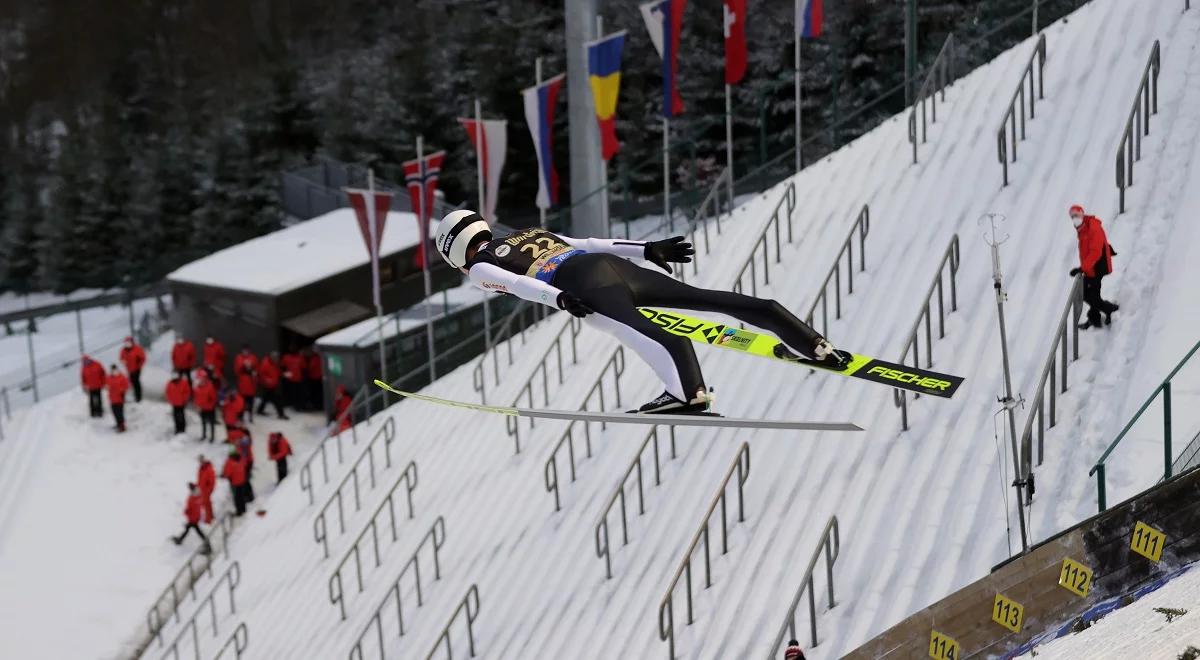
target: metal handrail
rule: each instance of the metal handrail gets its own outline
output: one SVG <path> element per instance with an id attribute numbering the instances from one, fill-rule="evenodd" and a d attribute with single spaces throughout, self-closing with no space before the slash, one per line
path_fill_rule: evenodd
<path id="1" fill-rule="evenodd" d="M 381 436 L 384 440 L 385 470 L 391 468 L 390 446 L 395 436 L 395 417 L 389 416 L 364 449 L 320 510 L 313 522 L 314 541 L 322 545 L 324 558 L 329 558 L 328 537 L 326 515 L 330 508 L 336 503 L 338 518 L 338 534 L 344 534 L 346 515 L 344 511 L 342 490 L 348 483 L 352 483 L 354 496 L 354 512 L 361 511 L 362 501 L 359 484 L 358 469 L 366 458 L 369 467 L 370 491 L 376 488 L 376 473 L 374 449 Z"/>
<path id="2" fill-rule="evenodd" d="M 1019 113 L 1020 127 L 1019 141 L 1026 140 L 1025 91 L 1025 83 L 1028 79 L 1029 93 L 1029 120 L 1035 119 L 1037 99 L 1044 99 L 1044 69 L 1046 57 L 1046 35 L 1040 34 L 1032 54 L 1024 69 L 1016 89 L 1000 123 L 997 135 L 997 155 L 1003 171 L 1003 187 L 1008 185 L 1008 155 L 1009 151 L 1008 128 L 1010 122 L 1012 135 L 1011 152 L 1012 162 L 1016 163 L 1018 146 L 1017 119 Z M 1037 96 L 1034 95 L 1035 79 L 1035 70 L 1037 81 Z M 1034 66 L 1035 60 L 1037 64 L 1036 70 Z"/>
<path id="3" fill-rule="evenodd" d="M 697 226 L 701 228 L 704 239 L 704 255 L 710 254 L 711 244 L 708 229 L 710 213 L 716 224 L 717 235 L 721 233 L 720 217 L 722 213 L 721 196 L 723 191 L 725 195 L 725 213 L 732 213 L 734 201 L 732 195 L 732 182 L 730 169 L 726 166 L 714 181 L 707 194 L 695 211 L 689 224 L 688 233 L 691 242 L 695 249 L 691 263 L 694 275 L 698 275 L 698 267 L 700 258 L 699 247 L 696 235 Z M 686 283 L 685 264 L 680 264 L 674 271 L 674 276 L 679 280 Z"/>
<path id="4" fill-rule="evenodd" d="M 219 660 L 224 656 L 225 652 L 232 644 L 234 648 L 234 656 L 235 660 L 240 660 L 248 645 L 248 628 L 245 622 L 241 622 L 213 659 L 214 660 Z"/>
<path id="5" fill-rule="evenodd" d="M 956 233 L 952 238 L 935 272 L 935 277 L 925 297 L 901 355 L 899 362 L 904 365 L 910 353 L 913 358 L 912 366 L 920 368 L 920 354 L 918 336 L 923 320 L 925 327 L 925 358 L 927 367 L 932 367 L 932 333 L 931 304 L 935 290 L 937 294 L 939 325 L 939 339 L 945 337 L 945 319 L 949 313 L 957 310 L 956 277 L 960 262 L 959 239 Z M 901 410 L 902 430 L 908 430 L 907 392 L 900 389 L 893 389 L 893 404 Z M 943 288 L 943 274 L 949 264 L 949 278 L 951 307 L 950 312 L 945 312 Z M 914 398 L 920 396 L 914 392 Z"/>
<path id="6" fill-rule="evenodd" d="M 480 402 L 486 405 L 486 380 L 483 367 L 491 357 L 494 386 L 499 387 L 501 369 L 499 361 L 500 348 L 502 344 L 506 349 L 508 366 L 512 366 L 515 360 L 512 344 L 514 337 L 513 327 L 516 321 L 532 311 L 533 321 L 529 324 L 517 323 L 517 332 L 523 345 L 527 343 L 526 330 L 546 319 L 553 311 L 548 306 L 521 300 L 507 316 L 493 336 L 491 348 L 480 355 L 473 368 L 473 383 L 475 391 L 480 394 Z"/>
<path id="7" fill-rule="evenodd" d="M 840 535 L 837 517 L 832 515 L 822 534 L 802 579 L 801 584 L 792 601 L 780 629 L 769 650 L 768 660 L 772 660 L 778 657 L 777 653 L 785 638 L 785 633 L 790 633 L 790 639 L 796 639 L 795 613 L 803 594 L 807 591 L 810 612 L 811 646 L 818 646 L 816 618 L 815 593 L 813 579 L 813 572 L 824 548 L 825 553 L 828 590 L 828 605 L 830 609 L 836 606 L 833 583 L 833 566 L 840 553 Z"/>
<path id="8" fill-rule="evenodd" d="M 556 334 L 510 405 L 516 408 L 524 395 L 530 407 L 534 407 L 533 383 L 540 371 L 543 388 L 543 405 L 549 405 L 549 387 L 547 361 L 551 353 L 555 352 L 558 369 L 558 385 L 564 384 L 564 371 L 562 357 L 562 339 L 569 332 L 571 351 L 571 364 L 578 364 L 578 357 L 576 339 L 582 327 L 580 319 L 569 315 L 567 321 Z M 514 439 L 516 454 L 521 452 L 518 418 L 511 416 L 505 416 L 507 434 Z M 528 418 L 530 427 L 534 427 L 534 419 Z"/>
<path id="9" fill-rule="evenodd" d="M 944 103 L 946 89 L 954 80 L 953 60 L 954 46 L 954 33 L 949 33 L 937 57 L 930 66 L 929 72 L 918 92 L 908 118 L 908 139 L 912 146 L 914 164 L 918 163 L 917 110 L 919 104 L 921 119 L 921 143 L 926 143 L 928 124 L 937 122 L 937 95 L 940 91 Z M 932 118 L 927 117 L 927 100 L 931 106 Z"/>
<path id="10" fill-rule="evenodd" d="M 737 482 L 738 492 L 738 522 L 745 521 L 743 486 L 748 476 L 750 468 L 750 452 L 748 443 L 743 442 L 702 519 L 702 523 L 690 542 L 662 600 L 658 612 L 658 622 L 660 639 L 669 643 L 669 659 L 674 660 L 675 656 L 673 601 L 674 591 L 680 579 L 686 572 L 687 588 L 687 625 L 694 623 L 691 569 L 692 554 L 703 537 L 704 543 L 705 565 L 705 589 L 712 586 L 709 540 L 709 521 L 719 503 L 721 507 L 722 555 L 728 553 L 728 531 L 726 519 L 726 488 L 735 471 L 738 476 Z"/>
<path id="11" fill-rule="evenodd" d="M 571 482 L 576 481 L 576 467 L 573 430 L 577 422 L 583 425 L 586 447 L 586 455 L 589 459 L 592 454 L 590 431 L 591 422 L 572 420 L 568 425 L 564 433 L 547 458 L 544 469 L 544 483 L 547 491 L 554 494 L 556 512 L 560 510 L 557 458 L 560 449 L 565 445 L 568 450 Z M 579 410 L 589 410 L 588 405 L 595 394 L 599 401 L 599 410 L 603 411 L 607 409 L 602 384 L 605 376 L 611 369 L 616 405 L 620 407 L 620 379 L 623 374 L 625 365 L 623 345 L 619 345 L 607 361 L 580 405 Z M 606 423 L 600 422 L 601 429 L 606 428 Z"/>
<path id="12" fill-rule="evenodd" d="M 342 572 L 350 558 L 354 556 L 358 589 L 361 594 L 364 589 L 360 545 L 369 530 L 371 534 L 376 568 L 380 567 L 382 563 L 379 546 L 378 520 L 386 505 L 388 511 L 392 542 L 398 542 L 394 496 L 401 483 L 405 481 L 405 486 L 409 521 L 415 517 L 412 501 L 412 494 L 418 482 L 417 473 L 417 465 L 411 460 L 384 497 L 335 569 L 328 582 L 328 591 L 331 604 L 338 605 L 342 621 L 346 618 Z"/>
<path id="13" fill-rule="evenodd" d="M 460 611 L 465 611 L 470 657 L 476 656 L 473 635 L 473 624 L 479 612 L 480 603 L 477 585 L 471 584 L 463 599 L 456 608 L 427 656 L 425 660 L 432 660 L 444 639 L 448 660 L 453 660 L 453 652 L 449 635 L 451 626 L 457 618 Z"/>
<path id="14" fill-rule="evenodd" d="M 351 420 L 349 428 L 353 445 L 357 443 L 357 424 L 353 423 L 353 414 L 356 409 L 368 396 L 366 386 L 358 390 L 352 398 L 352 403 L 343 413 L 335 418 L 328 429 L 325 436 L 309 454 L 299 470 L 299 487 L 308 494 L 309 506 L 315 503 L 314 485 L 312 479 L 312 465 L 319 457 L 322 470 L 323 484 L 329 483 L 331 474 L 327 454 L 327 447 L 330 440 L 334 440 L 337 452 L 337 463 L 339 467 L 345 460 L 342 444 L 342 432 L 336 431 L 346 419 Z"/>
<path id="15" fill-rule="evenodd" d="M 658 426 L 653 426 L 635 455 L 633 460 L 618 482 L 617 487 L 609 499 L 595 527 L 594 537 L 597 557 L 605 561 L 606 579 L 612 579 L 611 560 L 609 541 L 608 516 L 619 499 L 620 503 L 622 538 L 622 546 L 629 544 L 626 506 L 625 485 L 635 472 L 637 476 L 638 516 L 645 515 L 645 503 L 643 483 L 642 455 L 653 439 L 654 486 L 661 486 L 661 468 L 658 447 L 659 439 Z M 671 460 L 677 458 L 675 435 L 675 426 L 668 426 L 670 432 Z"/>
<path id="16" fill-rule="evenodd" d="M 1099 512 L 1106 511 L 1106 460 L 1161 392 L 1163 394 L 1164 428 L 1164 480 L 1172 475 L 1172 441 L 1171 382 L 1181 369 L 1200 349 L 1200 342 L 1197 342 L 1155 389 L 1129 421 L 1089 471 L 1089 476 L 1095 474 L 1097 478 Z"/>
<path id="17" fill-rule="evenodd" d="M 400 637 L 405 636 L 405 630 L 400 587 L 401 581 L 411 567 L 414 573 L 416 592 L 418 602 L 417 607 L 423 607 L 423 594 L 421 586 L 420 553 L 426 542 L 431 542 L 434 571 L 434 581 L 440 580 L 440 565 L 438 553 L 445 541 L 445 524 L 443 516 L 438 516 L 429 531 L 418 545 L 409 561 L 404 565 L 389 589 L 372 615 L 349 653 L 349 660 L 363 660 L 362 644 L 373 624 L 376 629 L 379 646 L 379 656 L 381 660 L 386 660 L 386 647 L 383 633 L 381 613 L 388 602 L 394 600 L 396 604 L 397 619 Z"/>
<path id="18" fill-rule="evenodd" d="M 835 280 L 834 292 L 835 296 L 835 320 L 841 319 L 841 264 L 843 255 L 846 255 L 847 277 L 847 295 L 853 294 L 853 255 L 852 240 L 857 230 L 860 245 L 859 272 L 865 272 L 865 240 L 870 228 L 870 213 L 869 206 L 864 204 L 835 258 L 833 265 L 823 281 L 818 293 L 805 317 L 806 324 L 813 327 L 815 311 L 819 304 L 822 310 L 822 325 L 820 332 L 824 337 L 828 332 L 827 288 L 831 279 Z"/>
<path id="19" fill-rule="evenodd" d="M 1141 151 L 1142 137 L 1149 134 L 1151 116 L 1158 113 L 1158 79 L 1161 62 L 1160 43 L 1156 39 L 1137 89 L 1130 114 L 1125 126 L 1116 156 L 1116 184 L 1119 190 L 1119 213 L 1125 213 L 1125 189 L 1134 184 L 1133 170 L 1135 162 L 1141 159 Z M 1138 121 L 1138 131 L 1134 131 L 1134 120 Z"/>
<path id="20" fill-rule="evenodd" d="M 5 440 L 4 421 L 11 421 L 11 407 L 8 395 L 8 387 L 0 387 L 0 401 L 3 405 L 3 413 L 0 417 L 0 441 Z"/>
<path id="21" fill-rule="evenodd" d="M 210 531 L 208 547 L 201 545 L 189 556 L 184 565 L 175 574 L 166 588 L 162 591 L 152 607 L 147 612 L 147 623 L 150 640 L 157 638 L 161 647 L 163 643 L 161 631 L 173 614 L 177 623 L 181 620 L 179 609 L 182 603 L 178 586 L 182 577 L 186 574 L 183 586 L 184 595 L 190 594 L 194 603 L 197 598 L 195 586 L 206 572 L 212 578 L 213 570 L 213 552 L 220 550 L 228 560 L 228 538 L 233 526 L 233 514 L 226 512 L 217 519 Z M 172 598 L 165 619 L 160 612 L 160 607 L 164 606 L 168 595 Z M 196 566 L 197 560 L 203 560 L 203 564 L 197 571 Z M 218 534 L 223 537 L 224 542 L 217 543 Z M 209 548 L 209 553 L 202 552 Z"/>
<path id="22" fill-rule="evenodd" d="M 773 210 L 770 219 L 764 226 L 750 254 L 738 273 L 732 286 L 732 290 L 738 293 L 744 293 L 742 281 L 746 271 L 750 270 L 750 295 L 757 296 L 757 273 L 756 260 L 761 247 L 764 285 L 769 284 L 769 256 L 768 235 L 774 227 L 776 250 L 775 263 L 779 263 L 781 259 L 780 213 L 786 202 L 787 244 L 793 241 L 793 227 L 792 222 L 797 202 L 795 181 L 790 181 Z"/>
<path id="23" fill-rule="evenodd" d="M 1079 334 L 1078 321 L 1082 314 L 1082 301 L 1083 277 L 1076 275 L 1054 334 L 1050 349 L 1035 390 L 1035 395 L 1021 436 L 1022 462 L 1018 476 L 1031 474 L 1030 460 L 1034 420 L 1038 422 L 1038 465 L 1042 465 L 1043 457 L 1045 422 L 1044 404 L 1047 392 L 1046 386 L 1049 382 L 1049 427 L 1056 425 L 1056 400 L 1058 394 L 1065 393 L 1068 388 L 1068 377 L 1069 363 L 1079 359 Z M 1056 368 L 1061 351 L 1061 389 L 1056 387 Z M 1068 342 L 1068 329 L 1072 333 L 1072 358 L 1067 360 Z"/>
<path id="24" fill-rule="evenodd" d="M 235 559 L 219 578 L 209 593 L 201 602 L 192 616 L 183 626 L 174 640 L 161 657 L 165 659 L 169 655 L 175 660 L 179 660 L 179 646 L 190 629 L 196 660 L 200 659 L 200 646 L 197 622 L 196 621 L 207 603 L 210 613 L 214 638 L 219 634 L 219 629 L 215 596 L 222 583 L 226 583 L 229 589 L 230 609 L 230 614 L 236 614 L 235 593 L 236 588 L 240 583 L 240 565 Z"/>

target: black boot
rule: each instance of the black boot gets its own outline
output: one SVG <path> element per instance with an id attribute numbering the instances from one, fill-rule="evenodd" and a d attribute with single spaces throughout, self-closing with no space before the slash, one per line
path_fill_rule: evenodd
<path id="1" fill-rule="evenodd" d="M 1088 310 L 1086 321 L 1078 325 L 1078 329 L 1085 330 L 1091 328 L 1098 328 L 1102 326 L 1101 319 L 1101 312 L 1097 309 L 1093 308 Z"/>
<path id="2" fill-rule="evenodd" d="M 1104 320 L 1105 325 L 1111 325 L 1112 319 L 1112 313 L 1119 310 L 1119 305 L 1115 303 L 1108 303 L 1108 308 L 1105 313 Z"/>
<path id="3" fill-rule="evenodd" d="M 661 395 L 635 410 L 629 410 L 628 413 L 643 414 L 710 414 L 709 410 L 712 399 L 711 395 L 703 391 L 697 393 L 697 397 L 688 402 L 682 401 L 665 390 Z"/>

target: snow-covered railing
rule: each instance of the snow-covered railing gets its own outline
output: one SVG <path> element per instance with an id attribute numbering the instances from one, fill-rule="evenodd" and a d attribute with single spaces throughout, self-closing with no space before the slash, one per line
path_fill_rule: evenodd
<path id="1" fill-rule="evenodd" d="M 625 488 L 631 477 L 636 473 L 636 483 L 638 503 L 638 516 L 645 515 L 645 503 L 643 479 L 642 455 L 653 440 L 654 487 L 661 485 L 661 468 L 659 456 L 659 426 L 653 426 L 636 453 L 633 460 L 619 481 L 616 489 L 608 501 L 595 528 L 595 545 L 597 557 L 605 561 L 606 579 L 612 579 L 608 516 L 619 499 L 622 540 L 622 546 L 629 544 Z M 669 426 L 671 454 L 670 459 L 676 459 L 675 426 Z"/>
<path id="2" fill-rule="evenodd" d="M 831 610 L 835 605 L 833 579 L 833 565 L 839 556 L 840 548 L 840 537 L 837 517 L 832 515 L 822 534 L 808 566 L 801 580 L 801 584 L 790 605 L 782 625 L 769 650 L 767 660 L 774 660 L 780 657 L 786 634 L 791 636 L 785 639 L 797 639 L 795 614 L 803 595 L 807 592 L 810 616 L 811 646 L 815 648 L 818 644 L 816 620 L 815 590 L 813 576 L 814 569 L 824 549 L 826 567 L 828 598 L 828 606 Z"/>
<path id="3" fill-rule="evenodd" d="M 342 621 L 346 620 L 342 571 L 353 556 L 356 571 L 358 592 L 362 593 L 364 589 L 360 546 L 368 531 L 370 530 L 376 569 L 382 565 L 379 543 L 379 519 L 385 507 L 389 513 L 388 520 L 393 544 L 398 542 L 397 521 L 394 502 L 397 490 L 404 481 L 408 511 L 408 519 L 412 520 L 415 516 L 412 501 L 412 494 L 417 484 L 417 466 L 411 460 L 389 490 L 339 563 L 329 579 L 328 587 L 330 602 L 339 607 Z"/>
<path id="4" fill-rule="evenodd" d="M 365 385 L 353 396 L 351 405 L 340 415 L 336 417 L 330 425 L 330 429 L 323 438 L 305 460 L 299 471 L 299 487 L 308 494 L 310 506 L 315 503 L 314 486 L 312 479 L 312 465 L 319 457 L 322 470 L 323 480 L 322 484 L 328 484 L 331 476 L 330 471 L 327 450 L 331 440 L 336 447 L 337 453 L 337 464 L 341 465 L 345 461 L 342 443 L 343 437 L 342 432 L 336 431 L 344 421 L 350 420 L 349 431 L 353 444 L 357 444 L 357 426 L 353 422 L 354 412 L 368 397 Z"/>
<path id="5" fill-rule="evenodd" d="M 1116 184 L 1119 190 L 1119 213 L 1125 213 L 1125 190 L 1134 184 L 1133 170 L 1135 162 L 1141 159 L 1142 136 L 1149 134 L 1151 116 L 1158 113 L 1158 79 L 1161 61 L 1160 44 L 1157 39 L 1153 45 L 1144 71 L 1137 89 L 1130 114 L 1123 131 L 1116 157 Z"/>
<path id="6" fill-rule="evenodd" d="M 224 657 L 225 653 L 232 645 L 234 653 L 233 658 L 236 660 L 240 660 L 248 645 L 248 628 L 245 622 L 241 622 L 213 659 L 214 660 L 220 660 Z"/>
<path id="7" fill-rule="evenodd" d="M 194 603 L 197 598 L 195 586 L 206 572 L 211 578 L 213 574 L 213 552 L 220 552 L 228 559 L 228 538 L 233 526 L 233 516 L 228 511 L 217 518 L 209 533 L 209 549 L 202 544 L 189 556 L 185 564 L 176 573 L 147 613 L 147 623 L 149 634 L 148 644 L 150 640 L 157 638 L 161 647 L 163 640 L 160 633 L 173 614 L 177 623 L 181 620 L 180 612 L 181 596 L 190 595 Z"/>
<path id="8" fill-rule="evenodd" d="M 917 111 L 919 105 L 921 121 L 921 130 L 920 143 L 926 143 L 928 125 L 937 121 L 937 95 L 940 91 L 943 103 L 945 99 L 945 90 L 954 80 L 953 58 L 954 54 L 954 34 L 950 33 L 947 37 L 936 59 L 930 66 L 929 73 L 916 95 L 908 120 L 908 139 L 912 145 L 913 163 L 918 163 Z M 931 109 L 931 118 L 927 113 L 927 104 Z"/>
<path id="9" fill-rule="evenodd" d="M 544 471 L 544 481 L 547 492 L 554 494 L 556 512 L 560 510 L 559 488 L 557 458 L 559 451 L 565 446 L 568 451 L 568 462 L 570 469 L 571 482 L 576 481 L 576 468 L 574 438 L 573 431 L 577 423 L 583 426 L 587 458 L 591 457 L 592 453 L 590 433 L 591 422 L 573 420 L 568 425 L 563 435 L 553 449 L 545 464 Z M 619 345 L 610 357 L 580 405 L 579 410 L 589 410 L 588 406 L 595 396 L 598 401 L 598 410 L 607 411 L 603 383 L 606 374 L 611 373 L 616 407 L 621 405 L 620 388 L 620 379 L 623 374 L 625 363 L 623 346 Z M 601 421 L 601 430 L 607 425 Z"/>
<path id="10" fill-rule="evenodd" d="M 732 290 L 738 293 L 745 293 L 743 279 L 749 269 L 749 283 L 750 295 L 757 295 L 758 276 L 756 262 L 761 251 L 763 284 L 769 284 L 769 235 L 774 229 L 775 245 L 775 264 L 781 261 L 781 238 L 780 221 L 785 218 L 787 225 L 787 244 L 793 241 L 793 229 L 792 222 L 797 203 L 795 182 L 790 180 L 772 213 L 771 217 L 756 241 L 751 253 L 739 271 L 732 286 Z M 781 213 L 786 204 L 786 212 Z"/>
<path id="11" fill-rule="evenodd" d="M 1003 187 L 1008 185 L 1008 160 L 1010 150 L 1012 162 L 1016 163 L 1018 142 L 1026 139 L 1025 85 L 1028 80 L 1028 110 L 1029 120 L 1035 119 L 1037 99 L 1044 99 L 1044 69 L 1046 57 L 1046 37 L 1043 32 L 1039 37 L 1032 54 L 1024 69 L 1013 96 L 1000 123 L 997 135 L 997 155 L 1003 171 Z M 1009 146 L 1009 124 L 1011 124 L 1011 150 Z M 1020 131 L 1018 139 L 1018 115 L 1020 126 Z M 1035 76 L 1037 93 L 1035 97 Z"/>
<path id="12" fill-rule="evenodd" d="M 395 579 L 379 605 L 370 618 L 349 653 L 349 660 L 363 660 L 363 643 L 373 625 L 377 634 L 380 660 L 386 660 L 387 656 L 382 613 L 389 602 L 395 602 L 398 637 L 402 637 L 406 634 L 402 608 L 401 581 L 411 568 L 413 574 L 417 599 L 417 607 L 423 607 L 423 596 L 420 565 L 420 555 L 427 542 L 432 549 L 432 556 L 434 571 L 434 581 L 440 580 L 440 565 L 438 553 L 445 541 L 445 525 L 443 517 L 439 516 Z"/>
<path id="13" fill-rule="evenodd" d="M 1031 478 L 1030 460 L 1032 449 L 1033 424 L 1037 421 L 1038 449 L 1038 465 L 1042 465 L 1045 428 L 1056 425 L 1056 398 L 1059 393 L 1065 393 L 1068 388 L 1068 365 L 1079 358 L 1079 334 L 1078 321 L 1082 313 L 1082 276 L 1076 275 L 1054 335 L 1049 352 L 1036 387 L 1028 416 L 1021 435 L 1022 463 L 1018 477 Z M 1049 397 L 1049 423 L 1046 425 L 1045 400 Z M 1056 374 L 1061 369 L 1061 385 L 1056 387 Z M 1071 359 L 1066 358 L 1070 343 Z"/>
<path id="14" fill-rule="evenodd" d="M 926 367 L 932 367 L 932 322 L 931 313 L 933 297 L 936 290 L 937 299 L 939 338 L 945 338 L 945 320 L 949 313 L 957 310 L 956 277 L 960 262 L 959 239 L 956 233 L 952 238 L 937 268 L 934 280 L 931 284 L 906 343 L 899 361 L 903 365 L 911 354 L 913 366 L 920 368 L 921 357 L 918 336 L 923 323 L 924 329 Z M 901 410 L 902 430 L 908 430 L 907 392 L 900 389 L 893 389 L 894 404 Z M 943 274 L 947 272 L 947 265 L 951 304 L 949 312 L 945 309 L 943 287 Z M 914 398 L 920 395 L 914 393 Z"/>
<path id="15" fill-rule="evenodd" d="M 715 220 L 717 234 L 721 234 L 720 218 L 723 211 L 721 202 L 723 193 L 725 197 L 724 212 L 731 213 L 733 208 L 732 183 L 730 169 L 726 166 L 714 181 L 708 193 L 696 210 L 690 223 L 688 235 L 696 252 L 692 258 L 693 275 L 698 275 L 700 247 L 696 237 L 697 226 L 701 228 L 704 239 L 704 254 L 709 255 L 711 247 L 708 228 L 708 220 L 710 216 Z M 674 270 L 674 276 L 681 281 L 686 281 L 685 270 L 687 264 L 679 264 Z"/>
<path id="16" fill-rule="evenodd" d="M 365 459 L 369 468 L 369 478 L 370 490 L 376 489 L 376 469 L 374 451 L 379 438 L 384 438 L 383 447 L 386 465 L 385 470 L 391 467 L 390 456 L 390 446 L 395 436 L 395 424 L 394 417 L 388 417 L 335 489 L 333 493 L 321 508 L 313 523 L 314 540 L 322 546 L 325 559 L 329 557 L 328 547 L 327 514 L 332 506 L 336 503 L 339 535 L 345 533 L 345 519 L 343 490 L 348 484 L 352 484 L 354 497 L 354 512 L 360 511 L 362 504 L 358 472 Z M 312 494 L 310 490 L 310 504 Z"/>
<path id="17" fill-rule="evenodd" d="M 536 407 L 533 391 L 535 382 L 540 372 L 543 394 L 543 406 L 549 405 L 548 361 L 552 352 L 558 369 L 557 376 L 559 386 L 564 383 L 563 350 L 563 340 L 565 336 L 570 340 L 571 356 L 571 364 L 576 364 L 578 360 L 576 340 L 582 326 L 580 319 L 570 315 L 567 321 L 555 336 L 526 381 L 511 403 L 514 407 L 519 406 L 524 397 L 529 407 Z M 509 436 L 514 438 L 515 453 L 520 453 L 520 440 L 518 419 L 513 416 L 505 416 L 506 429 Z M 534 420 L 529 418 L 531 429 L 534 425 Z"/>
<path id="18" fill-rule="evenodd" d="M 860 247 L 859 256 L 859 271 L 865 273 L 865 239 L 870 229 L 870 215 L 869 206 L 864 204 L 849 232 L 805 317 L 805 322 L 815 329 L 814 317 L 817 306 L 821 305 L 822 315 L 822 325 L 819 331 L 824 337 L 828 331 L 828 291 L 830 280 L 834 279 L 835 320 L 841 317 L 841 265 L 844 255 L 846 259 L 847 285 L 847 295 L 853 294 L 853 274 L 854 270 L 853 247 L 853 239 L 857 232 Z"/>
<path id="19" fill-rule="evenodd" d="M 220 620 L 217 613 L 217 593 L 223 583 L 228 586 L 230 610 L 230 616 L 236 614 L 235 595 L 236 588 L 240 583 L 240 564 L 235 559 L 217 580 L 213 588 L 201 602 L 197 609 L 182 627 L 179 633 L 161 657 L 164 660 L 169 656 L 174 660 L 180 660 L 180 646 L 190 634 L 195 660 L 201 660 L 201 650 L 197 620 L 205 610 L 206 606 L 210 614 L 211 621 L 212 637 L 218 637 Z"/>
<path id="20" fill-rule="evenodd" d="M 450 635 L 451 628 L 461 611 L 465 613 L 466 627 L 468 641 L 469 657 L 476 657 L 473 634 L 473 624 L 479 612 L 480 603 L 477 585 L 472 584 L 452 615 L 425 660 L 432 660 L 444 642 L 447 660 L 453 660 L 454 656 Z"/>
<path id="21" fill-rule="evenodd" d="M 691 540 L 662 600 L 658 611 L 659 639 L 668 642 L 670 660 L 675 659 L 674 620 L 673 599 L 675 590 L 681 578 L 686 576 L 687 625 L 694 623 L 692 584 L 692 555 L 703 538 L 704 545 L 705 590 L 712 586 L 709 531 L 710 520 L 719 504 L 721 511 L 722 556 L 728 552 L 728 524 L 726 518 L 727 501 L 726 490 L 730 480 L 736 471 L 737 476 L 738 508 L 737 522 L 745 521 L 743 486 L 750 471 L 750 451 L 748 443 L 743 442 L 702 519 L 701 525 Z"/>
<path id="22" fill-rule="evenodd" d="M 500 346 L 504 347 L 507 358 L 507 364 L 510 368 L 515 361 L 513 347 L 515 337 L 520 336 L 522 346 L 526 345 L 526 330 L 543 320 L 553 312 L 548 306 L 522 300 L 509 314 L 492 337 L 492 347 L 479 357 L 473 368 L 473 383 L 475 391 L 479 393 L 481 403 L 486 404 L 487 380 L 484 373 L 484 365 L 491 359 L 494 386 L 499 387 L 501 370 L 500 359 Z M 529 322 L 525 322 L 526 317 L 530 318 Z"/>

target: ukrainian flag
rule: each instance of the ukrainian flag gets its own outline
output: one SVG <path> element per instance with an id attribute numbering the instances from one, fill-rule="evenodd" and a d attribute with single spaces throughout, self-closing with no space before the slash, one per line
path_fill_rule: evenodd
<path id="1" fill-rule="evenodd" d="M 607 161 L 618 152 L 620 147 L 615 130 L 615 113 L 619 95 L 621 58 L 626 33 L 622 31 L 587 44 L 589 76 L 601 136 L 603 160 Z"/>

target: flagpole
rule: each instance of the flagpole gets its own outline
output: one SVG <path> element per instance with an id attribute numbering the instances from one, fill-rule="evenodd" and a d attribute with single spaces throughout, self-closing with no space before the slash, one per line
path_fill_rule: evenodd
<path id="1" fill-rule="evenodd" d="M 601 196 L 601 210 L 603 225 L 606 230 L 606 237 L 611 238 L 612 234 L 609 213 L 609 193 L 608 164 L 603 155 L 603 145 L 602 143 L 600 152 L 601 158 L 602 189 Z M 598 42 L 603 36 L 603 18 L 597 15 L 596 22 L 596 34 L 595 38 Z M 585 60 L 587 47 L 585 43 Z"/>
<path id="2" fill-rule="evenodd" d="M 381 239 L 378 234 L 373 168 L 368 168 L 368 177 L 367 220 L 371 245 L 370 250 L 374 300 L 376 311 L 379 346 L 381 378 L 384 382 L 388 382 L 384 331 L 384 323 L 380 287 L 379 252 Z"/>
<path id="3" fill-rule="evenodd" d="M 669 143 L 669 118 L 664 116 L 662 120 L 663 136 L 663 164 L 664 186 L 664 198 L 663 202 L 664 214 L 664 223 L 668 223 L 670 231 L 673 231 L 673 219 L 671 215 L 670 190 L 670 166 Z"/>
<path id="4" fill-rule="evenodd" d="M 731 85 L 727 83 L 725 86 L 725 95 L 726 135 L 727 168 L 729 173 L 728 184 L 728 191 L 730 203 L 730 207 L 732 210 L 734 170 L 732 136 L 733 135 L 732 120 Z"/>
<path id="5" fill-rule="evenodd" d="M 535 61 L 535 86 L 540 87 L 542 83 L 542 73 L 543 57 L 537 57 Z M 546 228 L 547 224 L 547 209 L 539 206 L 539 226 L 542 228 Z M 543 157 L 550 157 L 548 153 Z"/>
<path id="6" fill-rule="evenodd" d="M 480 101 L 477 97 L 474 101 L 475 131 L 475 144 L 477 167 L 478 205 L 478 213 L 483 214 L 486 208 L 483 151 L 483 147 L 486 142 L 486 138 L 483 127 Z M 485 351 L 491 350 L 491 318 L 488 292 L 484 292 L 483 302 Z M 491 222 L 492 218 L 486 218 Z"/>
<path id="7" fill-rule="evenodd" d="M 795 169 L 798 173 L 802 168 L 802 156 L 801 152 L 802 136 L 801 113 L 801 48 L 802 34 L 800 22 L 801 18 L 800 3 L 805 0 L 795 0 L 795 38 L 794 61 L 795 68 L 794 75 L 795 121 Z"/>
<path id="8" fill-rule="evenodd" d="M 436 380 L 436 375 L 434 341 L 434 335 L 432 326 L 431 279 L 429 268 L 428 239 L 428 228 L 425 205 L 426 201 L 426 166 L 424 160 L 423 136 L 417 135 L 417 153 L 419 180 L 418 209 L 418 215 L 424 286 L 426 321 L 426 334 L 430 377 L 432 382 Z"/>

